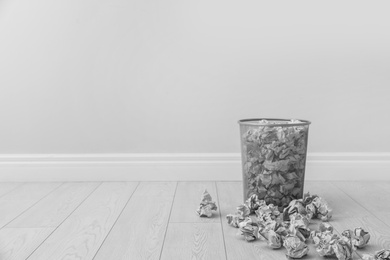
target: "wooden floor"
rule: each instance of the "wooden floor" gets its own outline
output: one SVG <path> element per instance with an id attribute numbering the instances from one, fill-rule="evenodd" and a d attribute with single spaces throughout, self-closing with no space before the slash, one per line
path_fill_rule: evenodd
<path id="1" fill-rule="evenodd" d="M 237 229 L 228 226 L 225 219 L 226 214 L 233 213 L 242 200 L 242 191 L 241 182 L 77 182 L 66 183 L 0 183 L 0 259 L 35 259 L 39 260 L 74 259 L 116 260 L 123 259 L 165 259 L 169 260 L 182 259 L 233 259 L 285 259 L 284 249 L 276 250 L 269 249 L 264 241 L 246 242 L 241 237 L 236 235 Z M 361 226 L 371 233 L 371 244 L 361 251 L 353 259 L 360 259 L 362 253 L 372 252 L 384 248 L 390 248 L 390 182 L 308 182 L 304 189 L 324 197 L 334 209 L 334 218 L 330 222 L 338 232 Z M 206 187 L 220 208 L 212 219 L 198 217 L 195 212 L 202 193 Z M 305 259 L 320 259 L 310 244 L 310 253 Z M 310 225 L 316 229 L 317 222 Z"/>

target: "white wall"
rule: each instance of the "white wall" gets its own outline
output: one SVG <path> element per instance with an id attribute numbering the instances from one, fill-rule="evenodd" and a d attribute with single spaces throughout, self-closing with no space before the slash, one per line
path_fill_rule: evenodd
<path id="1" fill-rule="evenodd" d="M 162 153 L 166 152 L 213 153 L 239 152 L 238 119 L 256 117 L 302 118 L 312 121 L 309 152 L 389 152 L 390 112 L 390 1 L 247 1 L 209 0 L 205 1 L 167 0 L 62 0 L 0 0 L 0 153 Z"/>

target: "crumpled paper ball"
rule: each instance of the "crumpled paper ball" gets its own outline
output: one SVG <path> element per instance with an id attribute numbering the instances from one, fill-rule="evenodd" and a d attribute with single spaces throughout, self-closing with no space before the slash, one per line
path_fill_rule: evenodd
<path id="1" fill-rule="evenodd" d="M 345 230 L 341 233 L 342 237 L 346 238 L 346 242 L 347 241 L 353 240 L 352 239 L 354 235 L 353 231 L 351 230 Z"/>
<path id="2" fill-rule="evenodd" d="M 277 206 L 272 205 L 274 204 L 268 204 L 270 205 L 262 204 L 264 205 L 260 205 L 260 206 L 255 212 L 259 222 L 266 222 L 268 221 L 277 219 L 280 215 L 280 213 Z"/>
<path id="3" fill-rule="evenodd" d="M 211 217 L 213 213 L 213 211 L 217 210 L 217 208 L 216 204 L 212 199 L 210 195 L 207 190 L 205 190 L 202 196 L 199 208 L 197 210 L 198 215 L 201 217 Z"/>
<path id="4" fill-rule="evenodd" d="M 376 252 L 375 256 L 377 260 L 390 260 L 390 249 L 384 250 L 386 249 L 383 249 L 381 250 L 377 252 Z"/>
<path id="5" fill-rule="evenodd" d="M 248 207 L 250 214 L 254 213 L 260 206 L 265 205 L 265 201 L 259 199 L 257 194 L 253 194 L 245 201 L 245 205 Z"/>
<path id="6" fill-rule="evenodd" d="M 311 203 L 305 206 L 305 208 L 307 213 L 306 215 L 308 219 L 312 219 L 316 217 L 317 217 L 317 210 L 314 204 Z"/>
<path id="7" fill-rule="evenodd" d="M 370 239 L 370 234 L 363 229 L 364 228 L 359 227 L 357 228 L 355 228 L 353 233 L 354 235 L 353 239 L 354 245 L 358 248 L 362 248 L 366 246 Z"/>
<path id="8" fill-rule="evenodd" d="M 213 213 L 213 210 L 216 210 L 216 206 L 209 204 L 205 205 L 202 205 L 198 208 L 197 212 L 200 217 L 208 217 L 208 218 L 212 217 Z"/>
<path id="9" fill-rule="evenodd" d="M 245 219 L 246 218 L 242 218 L 242 216 L 238 214 L 228 214 L 226 217 L 227 220 L 229 225 L 230 225 L 237 228 L 239 227 L 239 223 L 243 222 Z"/>
<path id="10" fill-rule="evenodd" d="M 351 241 L 341 238 L 341 239 L 336 240 L 332 241 L 332 246 L 337 258 L 340 260 L 351 260 L 354 251 L 354 247 Z"/>
<path id="11" fill-rule="evenodd" d="M 315 207 L 316 208 L 317 218 L 321 219 L 323 221 L 329 221 L 329 219 L 331 219 L 333 211 L 329 206 L 327 202 L 322 198 L 321 197 L 317 197 L 313 199 L 312 203 Z"/>
<path id="12" fill-rule="evenodd" d="M 360 227 L 356 228 L 355 227 L 354 231 L 350 230 L 346 230 L 342 232 L 342 236 L 346 238 L 351 241 L 354 246 L 358 248 L 362 248 L 366 246 L 370 239 L 370 234 Z"/>
<path id="13" fill-rule="evenodd" d="M 245 222 L 245 226 L 243 223 L 240 223 L 239 232 L 240 235 L 244 236 L 244 239 L 248 242 L 254 241 L 254 240 L 258 239 L 258 227 L 256 223 L 249 222 Z"/>
<path id="14" fill-rule="evenodd" d="M 250 211 L 249 207 L 245 204 L 240 204 L 242 205 L 237 206 L 237 214 L 242 215 L 240 216 L 244 218 L 249 216 L 250 215 Z"/>
<path id="15" fill-rule="evenodd" d="M 241 221 L 238 225 L 239 229 L 241 227 L 247 226 L 245 225 L 251 224 L 253 223 L 252 219 L 250 217 L 246 217 L 245 219 Z"/>
<path id="16" fill-rule="evenodd" d="M 270 248 L 275 249 L 277 249 L 281 247 L 282 245 L 282 239 L 281 235 L 277 233 L 273 230 L 270 230 L 268 233 L 268 239 L 267 244 Z"/>
<path id="17" fill-rule="evenodd" d="M 302 200 L 305 207 L 307 213 L 307 217 L 308 219 L 312 219 L 317 217 L 317 210 L 314 204 L 312 203 L 314 199 L 318 197 L 317 195 L 310 195 L 310 193 L 308 192 L 306 193 L 304 193 Z"/>
<path id="18" fill-rule="evenodd" d="M 287 235 L 284 240 L 283 245 L 285 247 L 287 251 L 286 255 L 287 257 L 296 258 L 301 258 L 307 254 L 309 250 L 308 246 L 301 240 L 296 236 L 291 235 Z"/>
<path id="19" fill-rule="evenodd" d="M 298 213 L 297 214 L 291 215 L 290 217 L 290 221 L 292 224 L 299 223 L 297 224 L 302 225 L 308 227 L 310 223 L 310 221 L 307 217 L 307 215 L 303 215 Z"/>
<path id="20" fill-rule="evenodd" d="M 290 220 L 290 216 L 295 214 L 298 213 L 304 215 L 306 215 L 307 214 L 305 206 L 301 200 L 292 200 L 289 204 L 283 211 L 283 219 L 284 221 L 288 221 Z"/>
<path id="21" fill-rule="evenodd" d="M 310 195 L 310 192 L 306 192 L 308 193 L 304 193 L 303 196 L 302 201 L 304 204 L 305 205 L 311 204 L 314 199 L 318 197 L 318 195 Z"/>
<path id="22" fill-rule="evenodd" d="M 339 239 L 339 237 L 337 234 L 333 234 L 333 229 L 327 228 L 320 228 L 320 231 L 315 231 L 311 232 L 311 236 L 313 240 L 317 253 L 321 256 L 334 256 L 335 254 L 334 250 L 332 245 L 336 242 L 335 241 Z"/>
<path id="23" fill-rule="evenodd" d="M 259 236 L 261 236 L 268 240 L 269 240 L 268 236 L 270 231 L 273 231 L 279 235 L 282 239 L 289 234 L 287 229 L 288 227 L 286 222 L 282 222 L 278 220 L 270 220 L 266 222 L 258 222 L 259 230 Z"/>
<path id="24" fill-rule="evenodd" d="M 319 231 L 321 232 L 330 231 L 332 233 L 334 229 L 333 226 L 332 227 L 329 223 L 323 222 L 321 223 L 320 223 L 319 227 Z"/>
<path id="25" fill-rule="evenodd" d="M 306 241 L 306 239 L 310 237 L 310 229 L 305 225 L 306 224 L 302 221 L 299 220 L 294 222 L 292 221 L 290 222 L 289 231 L 289 233 L 296 236 L 302 240 L 302 241 Z"/>
<path id="26" fill-rule="evenodd" d="M 390 249 L 383 249 L 375 253 L 375 255 L 372 255 L 364 254 L 362 258 L 364 260 L 390 260 Z"/>

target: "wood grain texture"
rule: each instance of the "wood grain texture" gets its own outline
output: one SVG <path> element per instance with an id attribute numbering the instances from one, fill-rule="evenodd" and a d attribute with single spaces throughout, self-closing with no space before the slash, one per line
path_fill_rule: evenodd
<path id="1" fill-rule="evenodd" d="M 1 197 L 14 189 L 22 185 L 24 183 L 18 183 L 14 182 L 16 183 L 0 183 L 0 197 Z"/>
<path id="2" fill-rule="evenodd" d="M 14 189 L 0 198 L 0 207 L 1 211 L 0 218 L 0 228 L 3 227 L 26 210 L 32 206 L 55 189 L 59 187 L 62 183 L 27 183 Z"/>
<path id="3" fill-rule="evenodd" d="M 268 248 L 264 239 L 249 243 L 237 234 L 238 230 L 228 225 L 225 216 L 236 211 L 236 207 L 243 202 L 241 182 L 144 182 L 140 183 L 109 182 L 100 184 L 92 183 L 26 183 L 19 186 L 0 183 L 0 192 L 5 191 L 0 198 L 0 223 L 10 223 L 0 230 L 0 259 L 24 259 L 31 254 L 30 259 L 46 260 L 69 259 L 117 260 L 126 259 L 226 259 L 232 260 L 263 259 L 285 259 L 285 249 L 273 250 Z M 366 248 L 358 250 L 354 259 L 359 259 L 362 254 L 370 253 L 383 248 L 390 248 L 390 208 L 390 182 L 306 182 L 305 189 L 326 199 L 335 212 L 330 222 L 340 234 L 343 230 L 362 227 L 371 233 L 371 241 Z M 200 219 L 195 212 L 204 188 L 207 188 L 219 207 L 214 219 Z M 309 243 L 310 252 L 305 259 L 325 259 L 318 256 L 312 244 Z M 310 225 L 310 229 L 317 229 L 320 221 L 315 221 Z"/>
<path id="4" fill-rule="evenodd" d="M 26 259 L 46 238 L 55 228 L 4 228 L 0 230 L 0 260 L 19 260 Z"/>
<path id="5" fill-rule="evenodd" d="M 173 200 L 176 187 L 176 182 L 161 182 L 151 183 L 149 182 L 140 184 L 135 192 L 102 246 L 93 260 L 102 260 L 113 259 L 117 260 L 124 259 L 159 259 Z"/>
<path id="6" fill-rule="evenodd" d="M 390 186 L 388 182 L 333 182 L 334 185 L 344 192 L 351 198 L 372 214 L 376 216 L 386 223 L 389 223 L 388 215 L 390 214 Z"/>
<path id="7" fill-rule="evenodd" d="M 369 244 L 363 249 L 359 249 L 357 252 L 360 256 L 364 253 L 371 253 L 384 248 L 390 248 L 390 223 L 389 219 L 390 215 L 390 192 L 389 190 L 390 186 L 388 182 L 334 182 L 332 183 L 345 193 L 345 196 L 351 198 L 353 201 L 352 206 L 356 208 L 356 210 L 366 211 L 370 213 L 370 216 L 366 217 L 358 217 L 350 216 L 350 218 L 343 218 L 333 222 L 332 225 L 340 232 L 347 229 L 353 229 L 360 226 L 370 233 L 371 237 Z M 339 204 L 343 204 L 344 198 L 340 198 Z"/>
<path id="8" fill-rule="evenodd" d="M 203 193 L 205 189 L 209 192 L 213 200 L 216 201 L 217 197 L 215 182 L 179 182 L 178 185 L 170 219 L 170 223 L 177 222 L 188 222 L 192 223 L 194 222 L 207 223 L 212 222 L 216 223 L 220 221 L 219 211 L 215 212 L 214 213 L 212 218 L 201 218 L 197 215 L 196 211 L 199 206 Z"/>
<path id="9" fill-rule="evenodd" d="M 67 218 L 39 248 L 31 255 L 29 259 L 47 260 L 58 259 L 92 259 L 95 254 L 109 232 L 137 186 L 137 183 L 115 182 L 101 184 L 82 205 L 73 212 L 71 216 Z"/>
<path id="10" fill-rule="evenodd" d="M 342 219 L 346 217 L 358 217 L 371 216 L 370 212 L 364 209 L 351 198 L 347 195 L 340 189 L 330 182 L 324 182 L 306 182 L 305 187 L 305 192 L 309 192 L 312 194 L 316 194 L 322 197 L 326 200 L 333 210 L 333 214 L 332 221 L 337 221 L 338 219 Z"/>
<path id="11" fill-rule="evenodd" d="M 374 213 L 374 215 L 387 225 L 390 226 L 390 213 Z"/>
<path id="12" fill-rule="evenodd" d="M 64 184 L 44 198 L 13 221 L 6 226 L 9 227 L 28 227 L 32 228 L 47 227 L 56 227 L 68 217 L 82 202 L 100 183 L 96 182 L 70 182 Z"/>
<path id="13" fill-rule="evenodd" d="M 170 223 L 167 232 L 166 239 L 161 257 L 162 260 L 183 259 L 209 259 L 211 260 L 226 259 L 220 223 Z"/>

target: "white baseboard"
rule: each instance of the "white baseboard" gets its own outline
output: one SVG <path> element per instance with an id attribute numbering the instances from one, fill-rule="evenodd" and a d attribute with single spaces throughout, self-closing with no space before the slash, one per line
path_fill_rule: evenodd
<path id="1" fill-rule="evenodd" d="M 230 181 L 242 180 L 240 153 L 211 153 L 194 154 L 186 153 L 184 154 L 52 154 L 48 155 L 44 154 L 34 155 L 30 154 L 0 155 L 0 181 L 172 181 L 176 180 L 185 181 L 213 180 Z M 310 153 L 307 159 L 306 180 L 390 180 L 390 153 Z"/>

